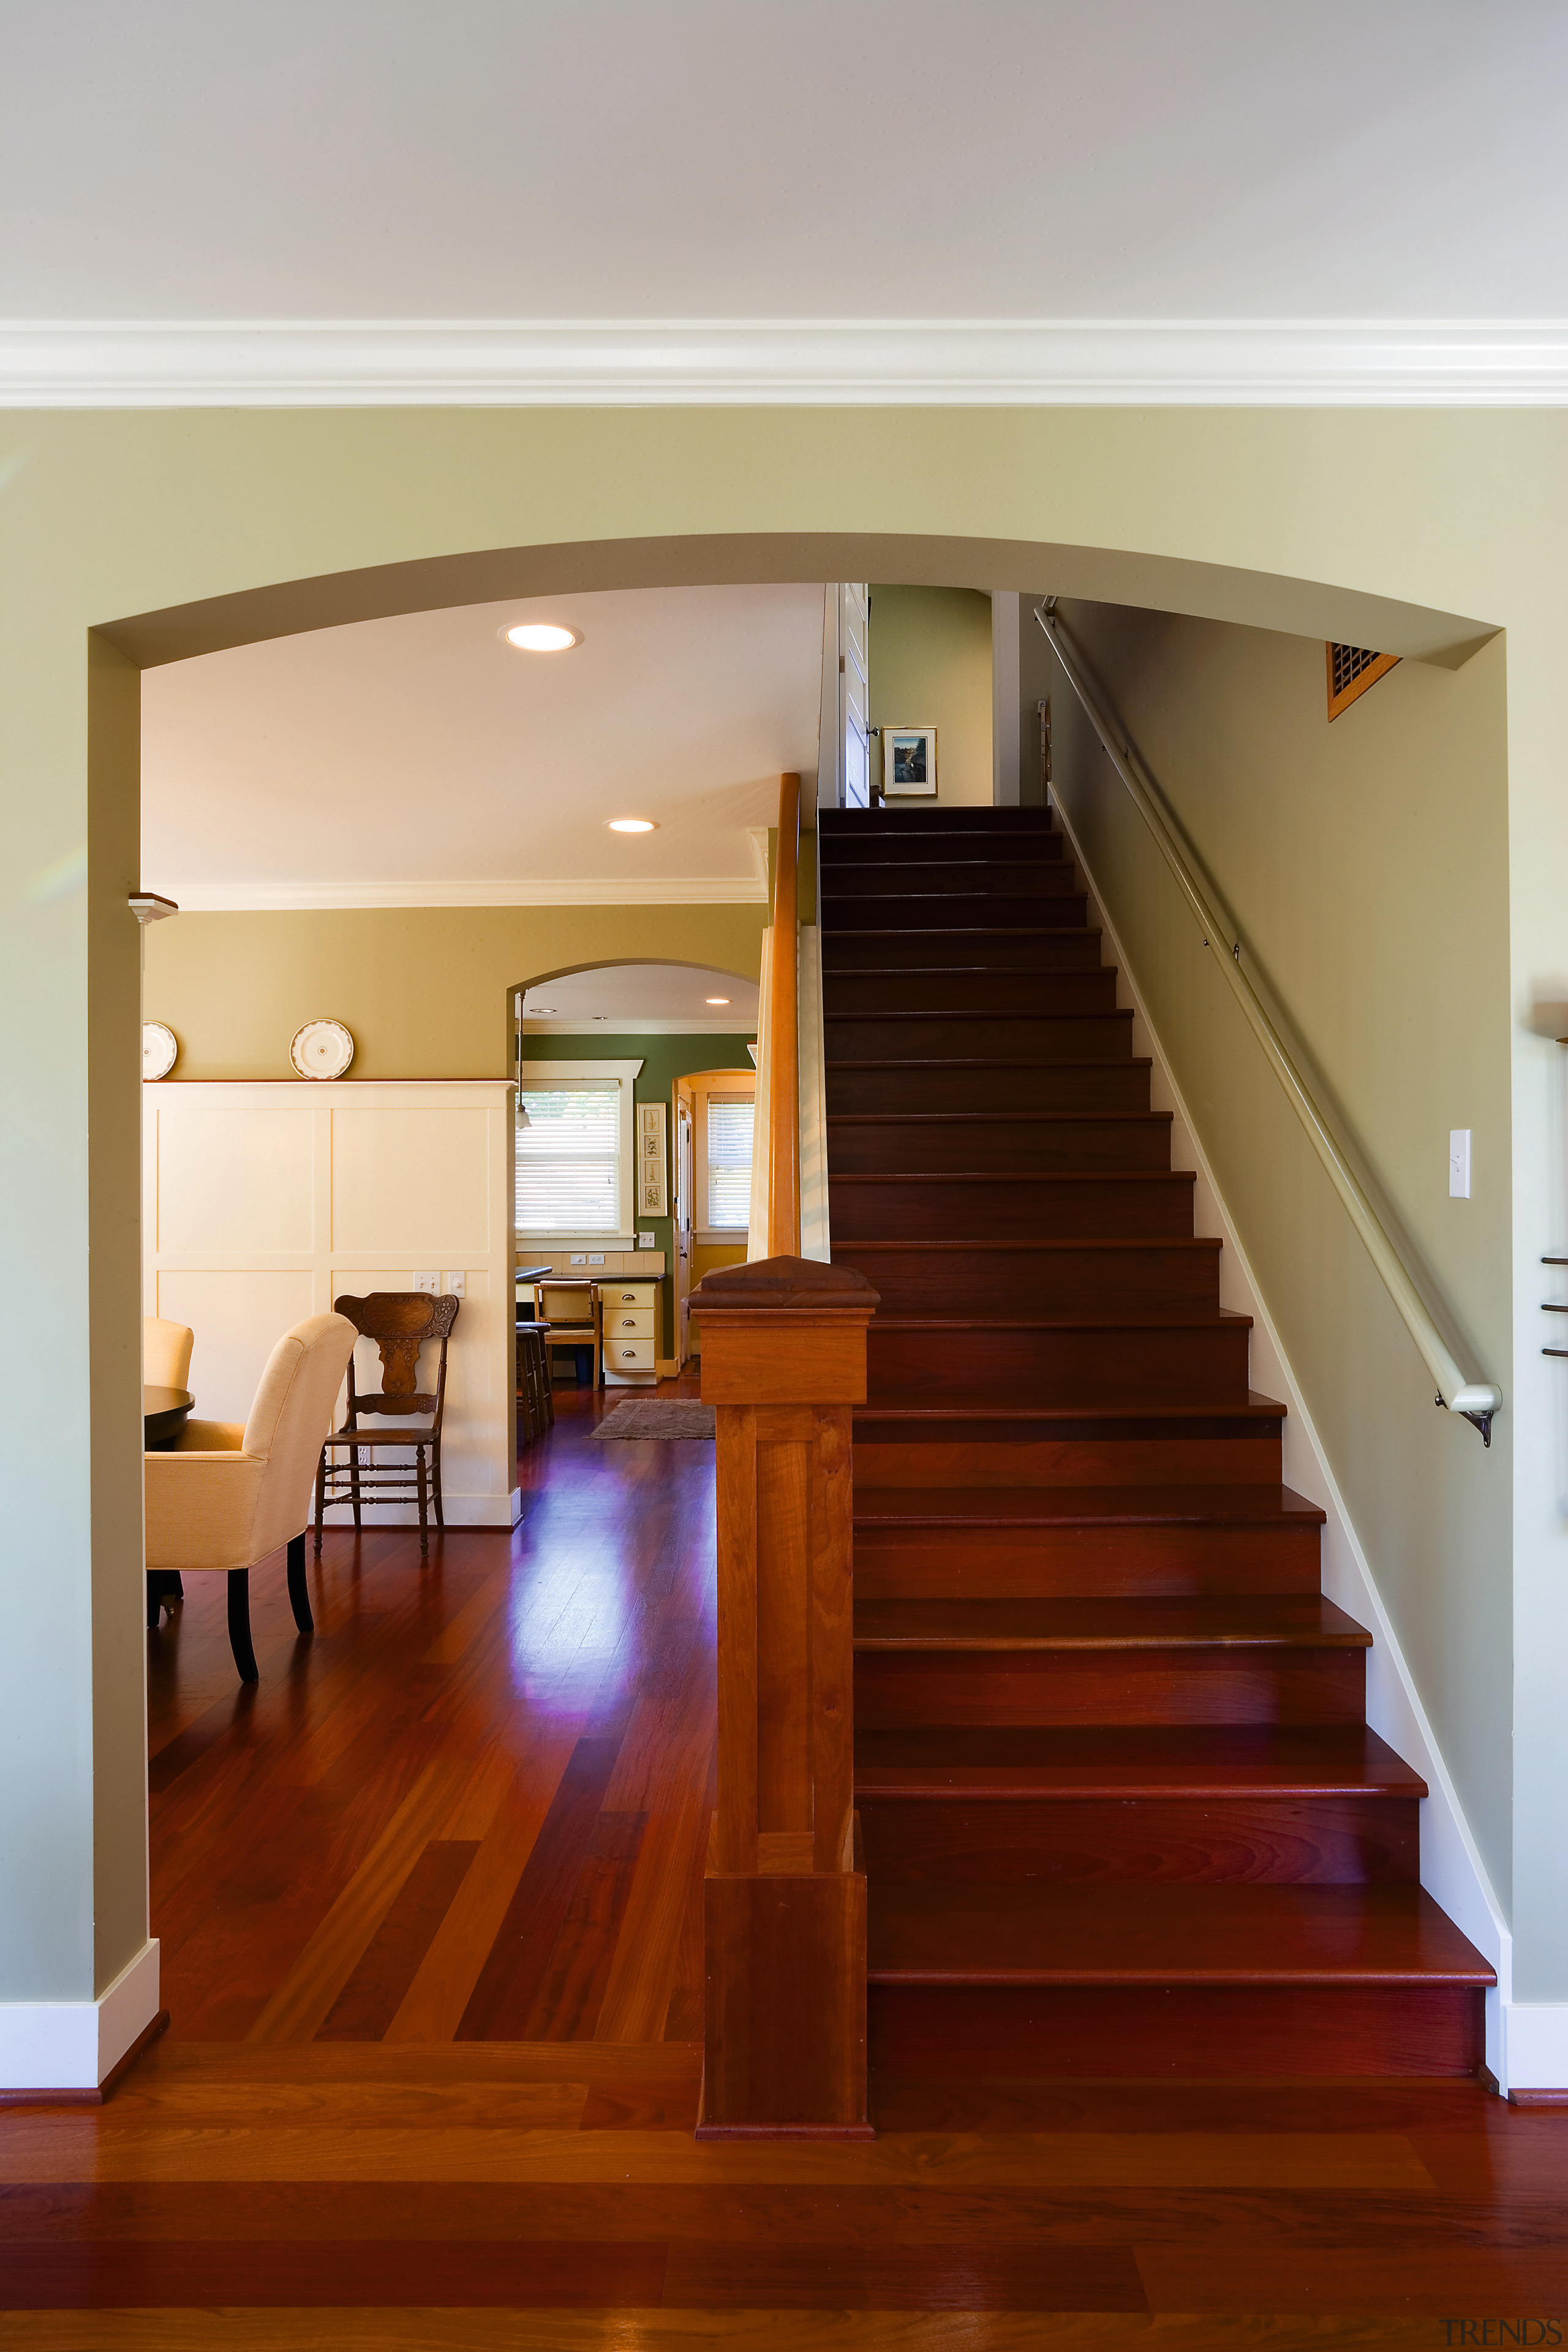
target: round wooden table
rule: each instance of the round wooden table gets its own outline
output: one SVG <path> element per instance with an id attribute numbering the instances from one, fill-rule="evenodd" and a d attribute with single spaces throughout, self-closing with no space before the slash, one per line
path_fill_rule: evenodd
<path id="1" fill-rule="evenodd" d="M 173 1389 L 143 1385 L 144 1449 L 162 1450 L 169 1446 L 177 1436 L 191 1413 L 195 1401 L 192 1392 Z"/>

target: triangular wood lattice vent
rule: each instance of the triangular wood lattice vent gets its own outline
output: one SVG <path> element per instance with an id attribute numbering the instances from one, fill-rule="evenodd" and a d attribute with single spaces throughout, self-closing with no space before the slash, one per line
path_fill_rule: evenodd
<path id="1" fill-rule="evenodd" d="M 1328 717 L 1331 722 L 1396 664 L 1402 657 L 1328 641 L 1325 647 L 1327 659 Z"/>

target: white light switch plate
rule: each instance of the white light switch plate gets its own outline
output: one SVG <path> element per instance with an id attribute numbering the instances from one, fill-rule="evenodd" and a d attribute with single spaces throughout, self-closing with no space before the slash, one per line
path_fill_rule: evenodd
<path id="1" fill-rule="evenodd" d="M 652 1249 L 655 1245 L 656 1234 L 652 1231 L 638 1232 L 637 1238 L 638 1249 Z"/>
<path id="2" fill-rule="evenodd" d="M 435 1271 L 416 1271 L 411 1276 L 411 1287 L 416 1292 L 438 1293 L 439 1287 L 438 1274 Z"/>
<path id="3" fill-rule="evenodd" d="M 460 1299 L 466 1298 L 466 1271 L 461 1271 L 447 1272 L 444 1277 L 445 1286 L 447 1293 Z"/>
<path id="4" fill-rule="evenodd" d="M 1471 1197 L 1471 1130 L 1450 1130 L 1449 1140 L 1449 1194 L 1451 1198 L 1468 1199 Z"/>
<path id="5" fill-rule="evenodd" d="M 586 1255 L 583 1253 L 571 1253 L 569 1263 L 573 1265 L 582 1265 L 587 1263 Z"/>

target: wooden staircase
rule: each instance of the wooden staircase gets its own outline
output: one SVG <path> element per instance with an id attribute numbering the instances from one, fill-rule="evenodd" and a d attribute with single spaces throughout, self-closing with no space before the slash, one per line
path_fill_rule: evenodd
<path id="1" fill-rule="evenodd" d="M 869 1331 L 868 1403 L 854 1413 L 855 1785 L 868 1880 L 871 2065 L 900 2074 L 1163 2076 L 1468 2074 L 1480 2063 L 1487 1963 L 1419 1886 L 1417 1806 L 1426 1786 L 1364 1724 L 1366 1632 L 1320 1593 L 1320 1509 L 1281 1485 L 1281 1405 L 1248 1390 L 1249 1319 L 1219 1307 L 1217 1241 L 1193 1236 L 1193 1176 L 1170 1170 L 1170 1118 L 1149 1109 L 1150 1072 L 1046 810 L 821 812 L 818 831 L 833 1259 L 870 1280 L 882 1301 Z"/>

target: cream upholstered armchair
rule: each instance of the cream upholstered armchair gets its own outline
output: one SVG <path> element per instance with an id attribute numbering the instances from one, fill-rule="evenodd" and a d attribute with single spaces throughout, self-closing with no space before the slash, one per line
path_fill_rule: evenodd
<path id="1" fill-rule="evenodd" d="M 193 1328 L 161 1318 L 146 1317 L 142 1318 L 142 1378 L 144 1385 L 186 1391 L 194 1343 Z"/>
<path id="2" fill-rule="evenodd" d="M 328 1313 L 307 1318 L 280 1339 L 263 1373 L 245 1425 L 190 1420 L 172 1451 L 145 1454 L 146 1568 L 180 1573 L 227 1571 L 227 1630 L 241 1681 L 258 1679 L 249 1622 L 249 1569 L 279 1547 L 288 1547 L 288 1587 L 297 1625 L 304 1632 L 314 1630 L 306 1581 L 304 1538 L 322 1441 L 331 1427 L 334 1405 L 358 1334 L 344 1317 Z"/>

